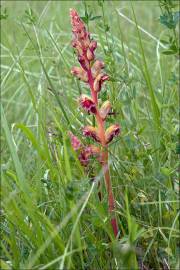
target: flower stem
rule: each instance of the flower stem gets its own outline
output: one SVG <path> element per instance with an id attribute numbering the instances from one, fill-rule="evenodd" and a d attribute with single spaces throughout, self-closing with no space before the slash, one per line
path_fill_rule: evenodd
<path id="1" fill-rule="evenodd" d="M 108 156 L 108 151 L 106 143 L 105 136 L 104 122 L 99 113 L 98 106 L 98 93 L 94 91 L 94 89 L 93 85 L 94 81 L 92 75 L 91 69 L 89 69 L 87 73 L 88 74 L 89 86 L 90 84 L 91 94 L 92 98 L 96 105 L 96 109 L 97 111 L 95 115 L 98 128 L 99 134 L 98 134 L 101 141 L 102 147 L 103 147 L 102 152 L 102 166 L 105 182 L 106 188 L 108 195 L 108 210 L 111 217 L 111 223 L 115 238 L 118 234 L 118 226 L 116 218 L 114 213 L 113 213 L 115 209 L 115 202 L 113 193 L 112 188 L 111 180 L 109 171 Z"/>
<path id="2" fill-rule="evenodd" d="M 113 193 L 112 188 L 110 176 L 109 170 L 108 157 L 108 152 L 106 148 L 103 154 L 103 170 L 106 186 L 107 191 L 108 195 L 108 204 L 109 212 L 111 216 L 111 223 L 113 230 L 115 238 L 118 234 L 118 226 L 116 218 L 114 213 L 113 213 L 115 209 L 115 202 Z"/>

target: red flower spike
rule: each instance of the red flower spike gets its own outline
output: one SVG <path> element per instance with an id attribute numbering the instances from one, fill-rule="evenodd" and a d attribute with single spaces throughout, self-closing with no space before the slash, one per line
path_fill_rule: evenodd
<path id="1" fill-rule="evenodd" d="M 79 99 L 79 102 L 82 107 L 83 108 L 89 113 L 95 114 L 96 112 L 96 106 L 92 99 L 88 96 L 83 94 L 82 94 Z"/>
<path id="2" fill-rule="evenodd" d="M 87 126 L 83 128 L 83 134 L 84 136 L 93 138 L 95 141 L 100 142 L 100 137 L 99 139 L 97 128 L 92 126 Z"/>
<path id="3" fill-rule="evenodd" d="M 105 120 L 107 116 L 111 110 L 111 105 L 110 101 L 106 100 L 108 101 L 105 101 L 102 105 L 100 109 L 100 115 L 103 120 Z"/>
<path id="4" fill-rule="evenodd" d="M 106 143 L 107 144 L 112 141 L 113 138 L 119 135 L 120 131 L 120 126 L 117 124 L 115 124 L 111 126 L 107 129 L 105 133 Z"/>
<path id="5" fill-rule="evenodd" d="M 72 28 L 72 32 L 74 33 L 75 37 L 75 38 L 79 39 L 83 38 L 87 36 L 87 34 L 85 26 L 83 22 L 80 18 L 76 10 L 74 9 L 70 9 L 70 13 Z"/>
<path id="6" fill-rule="evenodd" d="M 115 209 L 115 201 L 113 193 L 109 169 L 108 160 L 108 144 L 113 138 L 113 137 L 118 135 L 120 131 L 119 125 L 113 125 L 105 131 L 104 126 L 104 122 L 107 116 L 111 109 L 111 105 L 109 101 L 105 102 L 99 110 L 99 104 L 98 95 L 104 82 L 109 79 L 108 75 L 103 74 L 102 70 L 104 67 L 104 63 L 101 61 L 95 59 L 95 50 L 97 46 L 97 42 L 90 39 L 90 33 L 86 29 L 84 22 L 80 18 L 76 10 L 72 9 L 71 8 L 70 12 L 72 27 L 73 36 L 73 40 L 72 45 L 76 49 L 79 63 L 84 71 L 83 73 L 80 69 L 72 70 L 72 73 L 82 80 L 86 82 L 90 86 L 91 97 L 82 94 L 79 100 L 80 104 L 86 111 L 95 115 L 97 126 L 97 128 L 89 126 L 86 126 L 83 130 L 83 134 L 90 137 L 94 139 L 100 143 L 102 147 L 101 149 L 95 146 L 82 146 L 79 158 L 80 161 L 83 166 L 87 166 L 91 156 L 94 155 L 99 162 L 102 166 L 107 191 L 108 195 L 108 210 L 111 216 L 111 222 L 113 231 L 116 238 L 118 234 L 118 225 L 114 211 Z M 85 71 L 87 77 L 83 75 Z M 101 191 L 100 193 L 100 201 L 101 199 Z"/>
<path id="7" fill-rule="evenodd" d="M 77 77 L 79 79 L 85 82 L 88 82 L 88 77 L 86 72 L 80 67 L 74 67 L 71 69 L 71 73 Z"/>
<path id="8" fill-rule="evenodd" d="M 98 92 L 101 90 L 102 85 L 104 82 L 105 81 L 109 79 L 109 76 L 105 74 L 100 73 L 96 78 L 94 82 L 94 89 L 97 93 Z"/>
<path id="9" fill-rule="evenodd" d="M 80 140 L 71 132 L 69 130 L 68 134 L 70 138 L 71 142 L 71 144 L 72 146 L 75 151 L 79 150 L 82 146 L 82 144 Z"/>

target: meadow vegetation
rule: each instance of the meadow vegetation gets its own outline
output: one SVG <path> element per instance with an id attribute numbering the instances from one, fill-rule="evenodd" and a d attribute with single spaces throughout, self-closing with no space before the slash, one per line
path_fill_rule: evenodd
<path id="1" fill-rule="evenodd" d="M 178 156 L 180 149 L 178 142 L 178 99 L 179 71 L 178 32 L 179 10 L 178 1 L 163 0 L 159 1 L 1 1 L 1 8 L 1 207 L 1 269 L 105 269 L 158 270 L 179 269 L 179 237 Z M 94 124 L 94 118 L 91 114 L 85 118 L 81 108 L 77 108 L 77 97 L 82 94 L 88 94 L 89 88 L 71 74 L 71 67 L 77 65 L 77 59 L 71 44 L 72 37 L 69 13 L 69 8 L 75 8 L 98 43 L 96 55 L 105 62 L 105 70 L 110 78 L 101 91 L 100 101 L 110 100 L 113 108 L 106 121 L 109 126 L 114 123 L 120 124 L 122 133 L 109 144 L 109 160 L 113 191 L 116 203 L 116 213 L 119 229 L 119 237 L 115 238 L 111 227 L 102 169 L 99 163 L 93 157 L 88 167 L 84 169 L 71 145 L 67 131 L 71 131 L 84 142 L 91 143 L 91 139 L 84 138 L 81 132 L 82 126 Z M 103 196 L 101 202 L 98 197 L 98 181 L 101 182 Z"/>

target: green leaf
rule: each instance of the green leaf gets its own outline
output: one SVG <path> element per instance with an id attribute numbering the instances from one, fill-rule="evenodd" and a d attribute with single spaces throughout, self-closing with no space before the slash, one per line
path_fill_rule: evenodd
<path id="1" fill-rule="evenodd" d="M 1 269 L 6 270 L 10 270 L 11 268 L 5 261 L 1 259 L 0 261 L 0 265 Z"/>
<path id="2" fill-rule="evenodd" d="M 0 14 L 0 20 L 3 20 L 4 18 L 4 20 L 8 18 L 7 8 L 4 8 L 3 12 Z"/>
<path id="3" fill-rule="evenodd" d="M 161 15 L 160 18 L 160 23 L 170 29 L 175 29 L 177 24 L 179 20 L 180 14 L 179 10 L 178 12 L 166 14 Z"/>
<path id="4" fill-rule="evenodd" d="M 102 16 L 95 16 L 90 18 L 91 21 L 96 20 L 102 18 Z"/>
<path id="5" fill-rule="evenodd" d="M 98 0 L 98 4 L 101 8 L 103 6 L 104 2 L 104 0 Z"/>
<path id="6" fill-rule="evenodd" d="M 84 16 L 80 17 L 82 19 L 80 20 L 84 20 L 82 21 L 87 24 L 88 22 L 88 18 Z"/>
<path id="7" fill-rule="evenodd" d="M 160 42 L 166 45 L 170 44 L 169 43 L 169 41 L 161 39 L 160 38 Z"/>
<path id="8" fill-rule="evenodd" d="M 21 186 L 25 191 L 26 187 L 25 175 L 24 173 L 21 162 L 20 161 L 14 144 L 11 132 L 10 132 L 6 118 L 3 108 L 2 106 L 1 109 L 2 117 L 1 119 L 2 123 L 2 127 L 5 133 L 5 137 L 8 145 L 16 171 L 20 187 Z"/>
<path id="9" fill-rule="evenodd" d="M 172 55 L 177 54 L 177 51 L 173 50 L 166 50 L 162 51 L 162 54 L 167 55 Z"/>
<path id="10" fill-rule="evenodd" d="M 30 7 L 29 9 L 25 10 L 25 14 L 24 17 L 26 21 L 26 23 L 32 25 L 30 24 L 35 24 L 37 22 L 37 18 L 34 12 Z"/>

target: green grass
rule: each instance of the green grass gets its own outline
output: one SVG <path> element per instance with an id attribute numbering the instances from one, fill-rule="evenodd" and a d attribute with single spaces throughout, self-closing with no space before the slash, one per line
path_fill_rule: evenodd
<path id="1" fill-rule="evenodd" d="M 8 17 L 1 21 L 1 121 L 2 128 L 1 142 L 1 269 L 163 269 L 179 269 L 178 250 L 179 231 L 178 226 L 179 211 L 178 182 L 178 80 L 178 58 L 172 55 L 165 55 L 161 53 L 165 46 L 160 40 L 168 35 L 169 31 L 159 21 L 161 11 L 157 1 L 106 1 L 100 5 L 97 1 L 2 1 L 2 13 L 7 9 Z M 116 114 L 108 118 L 108 123 L 121 123 L 121 135 L 109 146 L 112 183 L 117 207 L 116 212 L 120 229 L 120 240 L 114 240 L 107 209 L 107 200 L 102 171 L 94 159 L 86 172 L 81 166 L 70 144 L 66 131 L 71 130 L 81 139 L 81 128 L 87 123 L 91 124 L 94 120 L 89 116 L 85 117 L 77 107 L 76 99 L 81 92 L 88 93 L 86 86 L 71 76 L 70 68 L 78 63 L 71 46 L 71 31 L 69 11 L 72 7 L 76 8 L 82 17 L 86 11 L 94 16 L 102 16 L 88 22 L 89 30 L 98 42 L 97 57 L 105 61 L 107 72 L 111 78 L 101 96 L 102 100 L 110 99 Z M 103 202 L 98 201 L 97 181 L 90 181 L 94 175 L 103 182 Z"/>

